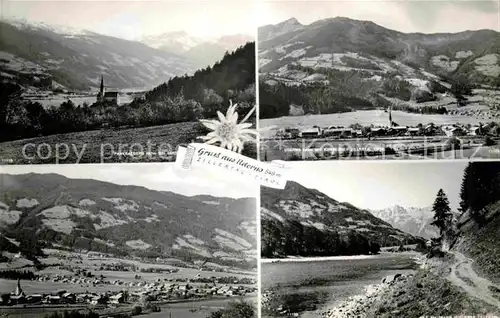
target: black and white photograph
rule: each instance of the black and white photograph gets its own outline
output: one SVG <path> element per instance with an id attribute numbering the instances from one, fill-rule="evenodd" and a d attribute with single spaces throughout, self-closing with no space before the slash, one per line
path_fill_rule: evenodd
<path id="1" fill-rule="evenodd" d="M 135 162 L 173 162 L 179 145 L 196 142 L 216 144 L 253 158 L 257 156 L 255 133 L 250 127 L 256 124 L 256 96 L 254 3 L 250 0 L 234 2 L 225 0 L 150 1 L 20 1 L 4 0 L 0 5 L 0 164 L 102 163 Z"/>
<path id="2" fill-rule="evenodd" d="M 260 1 L 258 10 L 259 126 L 261 134 L 260 160 L 389 159 L 500 159 L 500 18 L 498 1 L 446 1 Z"/>
<path id="3" fill-rule="evenodd" d="M 11 165 L 0 167 L 0 317 L 47 318 L 73 317 L 78 318 L 110 317 L 223 318 L 230 317 L 257 318 L 257 203 L 258 187 L 205 177 L 202 173 L 179 175 L 171 163 L 144 163 L 140 164 L 75 165 Z"/>
<path id="4" fill-rule="evenodd" d="M 392 317 L 497 317 L 500 313 L 500 192 L 500 161 L 467 162 L 458 160 L 450 161 L 429 161 L 374 162 L 330 161 L 290 163 L 294 173 L 284 190 L 261 187 L 261 317 L 387 318 Z"/>

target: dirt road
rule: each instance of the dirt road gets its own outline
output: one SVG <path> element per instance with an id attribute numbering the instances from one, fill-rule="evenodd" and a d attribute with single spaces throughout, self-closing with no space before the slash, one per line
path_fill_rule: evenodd
<path id="1" fill-rule="evenodd" d="M 473 260 L 469 258 L 457 251 L 453 251 L 456 261 L 452 266 L 448 279 L 455 285 L 461 288 L 471 296 L 477 298 L 498 308 L 500 308 L 500 286 L 493 283 L 487 279 L 479 276 L 472 267 Z"/>

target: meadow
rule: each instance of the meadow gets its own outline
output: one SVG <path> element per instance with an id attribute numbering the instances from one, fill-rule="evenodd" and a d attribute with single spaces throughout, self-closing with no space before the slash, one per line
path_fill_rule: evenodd
<path id="1" fill-rule="evenodd" d="M 141 128 L 117 129 L 106 129 L 46 136 L 0 143 L 0 158 L 4 163 L 21 164 L 77 163 L 135 162 L 168 162 L 176 160 L 174 156 L 168 154 L 176 152 L 178 146 L 195 141 L 196 137 L 206 133 L 198 122 L 186 122 Z M 22 154 L 24 149 L 26 155 Z"/>

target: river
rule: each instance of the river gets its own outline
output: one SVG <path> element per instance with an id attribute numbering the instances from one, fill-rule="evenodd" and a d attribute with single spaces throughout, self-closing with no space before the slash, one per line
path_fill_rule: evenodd
<path id="1" fill-rule="evenodd" d="M 299 313 L 299 317 L 306 318 L 320 317 L 321 313 L 334 306 L 339 302 L 351 296 L 363 293 L 365 285 L 380 283 L 383 277 L 391 274 L 412 272 L 416 266 L 413 258 L 418 254 L 414 253 L 383 253 L 381 254 L 367 257 L 353 258 L 339 257 L 317 260 L 294 262 L 263 263 L 261 267 L 261 275 L 262 293 L 272 290 L 274 295 L 269 306 L 263 304 L 262 318 L 277 317 L 280 316 L 266 309 L 282 306 L 292 313 Z"/>

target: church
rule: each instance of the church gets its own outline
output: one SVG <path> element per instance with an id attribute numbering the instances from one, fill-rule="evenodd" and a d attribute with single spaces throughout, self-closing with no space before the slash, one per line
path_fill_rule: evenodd
<path id="1" fill-rule="evenodd" d="M 118 106 L 118 92 L 114 91 L 105 92 L 104 87 L 103 76 L 101 76 L 100 90 L 97 95 L 97 103 L 101 103 L 110 104 L 114 106 Z"/>

